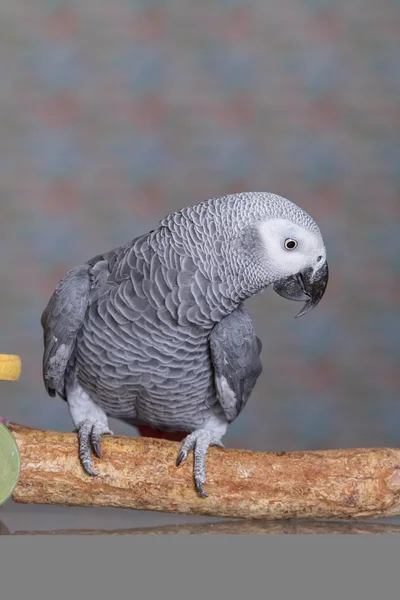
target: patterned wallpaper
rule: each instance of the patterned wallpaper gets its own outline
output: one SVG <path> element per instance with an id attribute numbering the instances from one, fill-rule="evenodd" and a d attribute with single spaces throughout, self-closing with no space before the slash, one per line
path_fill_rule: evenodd
<path id="1" fill-rule="evenodd" d="M 3 1 L 0 10 L 0 351 L 21 354 L 24 372 L 18 384 L 1 383 L 0 415 L 32 426 L 68 430 L 72 427 L 65 402 L 47 397 L 41 379 L 42 341 L 40 315 L 59 278 L 68 269 L 153 227 L 168 212 L 213 196 L 239 191 L 260 190 L 277 192 L 300 204 L 316 218 L 327 241 L 331 278 L 326 296 L 314 313 L 294 321 L 298 307 L 269 292 L 249 301 L 248 305 L 263 343 L 264 373 L 247 408 L 225 436 L 226 445 L 268 450 L 400 444 L 399 360 L 400 182 L 400 56 L 399 52 L 400 4 L 395 0 L 219 0 L 199 2 L 192 0 L 57 0 Z M 135 430 L 113 423 L 115 431 L 135 434 Z"/>

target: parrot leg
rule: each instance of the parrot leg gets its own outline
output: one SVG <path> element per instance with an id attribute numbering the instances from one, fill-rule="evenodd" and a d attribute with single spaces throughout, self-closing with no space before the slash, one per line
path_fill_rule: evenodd
<path id="1" fill-rule="evenodd" d="M 209 495 L 203 490 L 203 485 L 206 481 L 206 457 L 209 446 L 215 446 L 224 447 L 218 435 L 212 431 L 204 429 L 198 429 L 186 437 L 182 445 L 175 464 L 178 466 L 185 460 L 192 449 L 194 453 L 194 478 L 197 491 L 202 497 L 206 497 Z"/>
<path id="2" fill-rule="evenodd" d="M 79 446 L 79 455 L 83 468 L 85 469 L 86 473 L 92 476 L 96 476 L 99 475 L 92 470 L 93 463 L 91 455 L 91 446 L 95 454 L 99 458 L 101 458 L 101 439 L 104 434 L 110 434 L 114 433 L 109 428 L 99 421 L 95 421 L 88 419 L 86 419 L 78 425 L 77 430 L 78 430 Z"/>
<path id="3" fill-rule="evenodd" d="M 93 464 L 91 450 L 93 448 L 94 453 L 99 459 L 101 456 L 101 440 L 103 435 L 108 434 L 112 435 L 114 433 L 109 429 L 107 416 L 103 409 L 95 403 L 79 384 L 76 384 L 68 390 L 67 395 L 68 407 L 78 435 L 79 441 L 79 455 L 82 466 L 88 475 L 97 476 L 98 474 L 93 471 Z"/>

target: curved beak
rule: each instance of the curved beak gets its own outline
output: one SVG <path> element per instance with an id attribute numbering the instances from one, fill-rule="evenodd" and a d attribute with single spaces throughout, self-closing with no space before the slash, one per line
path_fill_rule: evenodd
<path id="1" fill-rule="evenodd" d="M 327 262 L 325 262 L 315 273 L 311 267 L 293 276 L 281 280 L 273 284 L 274 291 L 284 298 L 296 301 L 305 301 L 304 308 L 295 316 L 298 317 L 302 316 L 314 308 L 321 300 L 325 292 L 329 277 L 329 272 Z"/>

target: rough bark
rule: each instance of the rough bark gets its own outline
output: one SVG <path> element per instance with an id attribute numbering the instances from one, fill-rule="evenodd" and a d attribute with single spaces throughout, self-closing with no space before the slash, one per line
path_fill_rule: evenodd
<path id="1" fill-rule="evenodd" d="M 174 465 L 180 444 L 159 439 L 104 436 L 101 460 L 95 459 L 95 468 L 101 475 L 95 479 L 86 475 L 79 464 L 77 438 L 76 434 L 32 429 L 9 423 L 21 453 L 21 476 L 13 494 L 15 502 L 89 506 L 109 506 L 178 513 L 247 518 L 282 519 L 354 519 L 400 515 L 400 450 L 383 448 L 277 453 L 268 453 L 231 449 L 210 448 L 207 463 L 207 498 L 200 498 L 195 491 L 192 478 L 192 455 L 179 469 Z"/>

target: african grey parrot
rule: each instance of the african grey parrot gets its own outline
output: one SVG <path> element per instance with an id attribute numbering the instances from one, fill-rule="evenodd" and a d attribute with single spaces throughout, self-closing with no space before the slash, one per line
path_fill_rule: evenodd
<path id="1" fill-rule="evenodd" d="M 283 298 L 306 302 L 298 317 L 316 306 L 324 295 L 328 279 L 326 252 L 320 230 L 312 218 L 298 206 L 277 195 L 252 192 L 214 198 L 171 214 L 161 221 L 156 229 L 68 271 L 56 288 L 41 318 L 44 334 L 43 377 L 49 396 L 57 394 L 66 401 L 79 437 L 79 455 L 85 471 L 93 476 L 91 450 L 99 457 L 102 434 L 110 434 L 107 416 L 115 417 L 136 425 L 144 425 L 163 430 L 191 432 L 183 441 L 177 460 L 178 467 L 192 449 L 194 453 L 194 479 L 198 493 L 204 497 L 206 455 L 210 445 L 222 446 L 221 438 L 246 405 L 262 369 L 260 359 L 261 345 L 243 301 L 270 285 Z"/>

